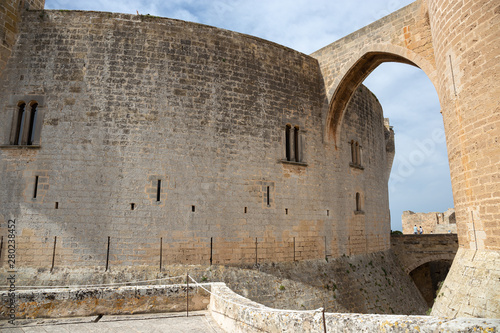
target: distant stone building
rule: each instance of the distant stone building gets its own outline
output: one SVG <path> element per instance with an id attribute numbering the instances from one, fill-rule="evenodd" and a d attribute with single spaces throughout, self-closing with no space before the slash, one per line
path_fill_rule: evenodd
<path id="1" fill-rule="evenodd" d="M 413 234 L 415 225 L 418 227 L 422 226 L 424 233 L 428 234 L 430 233 L 434 234 L 453 233 L 457 233 L 455 214 L 455 210 L 451 208 L 444 212 L 416 213 L 408 210 L 403 212 L 402 217 L 403 234 Z"/>

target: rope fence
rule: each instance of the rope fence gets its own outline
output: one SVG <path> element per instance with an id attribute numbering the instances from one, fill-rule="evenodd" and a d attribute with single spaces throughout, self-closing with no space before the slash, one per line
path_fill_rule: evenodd
<path id="1" fill-rule="evenodd" d="M 53 286 L 20 286 L 16 285 L 16 288 L 27 289 L 50 289 L 73 288 L 82 288 L 103 287 L 122 286 L 131 284 L 148 283 L 158 281 L 167 280 L 171 280 L 186 277 L 183 275 L 178 276 L 170 277 L 165 277 L 156 279 L 137 281 L 121 282 L 105 284 L 91 284 L 75 285 Z M 9 288 L 9 285 L 0 285 L 0 288 Z"/>
<path id="2" fill-rule="evenodd" d="M 17 286 L 15 287 L 25 291 L 32 290 L 42 289 L 46 290 L 55 289 L 84 288 L 100 288 L 125 286 L 138 287 L 142 285 L 140 284 L 179 279 L 183 279 L 184 281 L 175 285 L 185 285 L 186 305 L 186 316 L 189 317 L 190 305 L 190 281 L 194 284 L 194 288 L 199 288 L 208 294 L 210 298 L 215 298 L 224 304 L 230 304 L 235 306 L 239 309 L 263 312 L 272 313 L 282 313 L 289 314 L 293 313 L 302 314 L 308 314 L 314 317 L 314 315 L 323 312 L 323 322 L 324 320 L 324 309 L 320 308 L 315 310 L 287 310 L 270 308 L 263 305 L 261 307 L 240 303 L 217 293 L 213 292 L 197 281 L 188 273 L 181 275 L 164 277 L 156 279 L 142 280 L 128 281 L 112 283 L 100 284 L 63 285 L 51 286 Z M 226 313 L 216 312 L 234 320 L 241 321 L 241 318 L 233 318 Z M 6 285 L 0 285 L 0 288 L 10 288 Z M 244 323 L 249 325 L 252 323 Z M 7 291 L 1 291 L 4 293 Z"/>

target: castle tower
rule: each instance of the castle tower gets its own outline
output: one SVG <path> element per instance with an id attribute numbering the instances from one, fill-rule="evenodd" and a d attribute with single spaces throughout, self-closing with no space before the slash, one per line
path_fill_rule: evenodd
<path id="1" fill-rule="evenodd" d="M 460 247 L 447 279 L 435 303 L 432 314 L 442 316 L 496 317 L 500 315 L 498 281 L 500 274 L 500 209 L 498 205 L 500 198 L 500 147 L 499 140 L 500 114 L 499 105 L 500 87 L 498 83 L 500 76 L 499 47 L 500 19 L 498 2 L 485 0 L 468 0 L 459 2 L 450 0 L 428 0 L 430 21 L 438 75 L 437 88 L 441 103 L 446 135 Z"/>

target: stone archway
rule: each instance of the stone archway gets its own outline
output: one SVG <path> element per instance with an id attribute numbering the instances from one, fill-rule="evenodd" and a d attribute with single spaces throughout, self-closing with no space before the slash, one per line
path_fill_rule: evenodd
<path id="1" fill-rule="evenodd" d="M 394 62 L 408 64 L 422 69 L 430 79 L 434 86 L 436 86 L 436 67 L 414 52 L 394 45 L 371 45 L 357 52 L 348 63 L 341 70 L 341 74 L 333 82 L 328 92 L 329 102 L 329 110 L 325 122 L 325 129 L 324 134 L 326 143 L 332 140 L 336 143 L 339 138 L 339 131 L 346 108 L 351 99 L 352 95 L 369 74 L 381 64 L 385 62 Z"/>
<path id="2" fill-rule="evenodd" d="M 353 92 L 361 83 L 376 67 L 385 62 L 396 62 L 410 64 L 423 70 L 429 78 L 437 90 L 438 85 L 428 8 L 426 1 L 417 1 L 357 31 L 311 54 L 319 61 L 325 84 L 325 88 L 329 103 L 329 110 L 323 115 L 324 135 L 325 142 L 335 142 L 338 138 L 342 118 Z"/>
<path id="3" fill-rule="evenodd" d="M 500 259 L 500 242 L 498 216 L 498 204 L 500 199 L 499 164 L 500 149 L 498 131 L 500 124 L 498 97 L 500 93 L 500 87 L 497 83 L 500 71 L 499 49 L 491 46 L 498 41 L 500 23 L 500 8 L 496 2 L 485 0 L 466 0 L 459 3 L 447 0 L 419 0 L 313 53 L 320 65 L 330 107 L 323 113 L 324 143 L 336 144 L 344 110 L 343 104 L 349 103 L 350 91 L 381 62 L 388 61 L 410 62 L 419 67 L 427 74 L 436 89 L 439 98 L 445 129 L 460 248 L 442 290 L 443 294 L 433 308 L 432 315 L 457 316 L 498 316 L 498 294 L 484 292 L 498 285 L 498 263 Z M 458 283 L 463 284 L 467 283 L 472 287 L 465 292 L 453 287 Z M 470 272 L 466 277 L 462 273 L 464 268 Z M 385 58 L 388 53 L 397 56 Z M 478 299 L 477 294 L 488 295 Z"/>
<path id="4" fill-rule="evenodd" d="M 435 260 L 426 262 L 415 268 L 408 274 L 410 276 L 430 308 L 432 307 L 435 299 L 439 296 L 438 292 L 440 287 L 445 279 L 451 267 L 453 259 L 443 259 L 439 260 Z"/>

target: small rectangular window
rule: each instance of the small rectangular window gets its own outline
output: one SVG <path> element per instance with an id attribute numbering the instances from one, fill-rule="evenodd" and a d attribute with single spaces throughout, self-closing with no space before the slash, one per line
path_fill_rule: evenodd
<path id="1" fill-rule="evenodd" d="M 35 176 L 34 190 L 33 194 L 33 198 L 37 198 L 37 190 L 38 186 L 39 176 Z"/>
<path id="2" fill-rule="evenodd" d="M 157 183 L 157 202 L 159 202 L 161 198 L 161 180 L 158 180 Z"/>
<path id="3" fill-rule="evenodd" d="M 299 136 L 299 128 L 297 125 L 294 129 L 294 148 L 295 162 L 300 162 Z"/>
<path id="4" fill-rule="evenodd" d="M 270 188 L 271 187 L 267 186 L 267 206 L 270 206 Z"/>
<path id="5" fill-rule="evenodd" d="M 291 161 L 291 125 L 286 125 L 285 132 L 285 143 L 286 155 L 286 159 L 287 161 Z"/>
<path id="6" fill-rule="evenodd" d="M 58 209 L 59 205 L 59 203 L 57 202 L 55 202 L 55 209 Z"/>
<path id="7" fill-rule="evenodd" d="M 195 207 L 196 206 L 192 205 L 192 212 L 195 212 Z"/>

